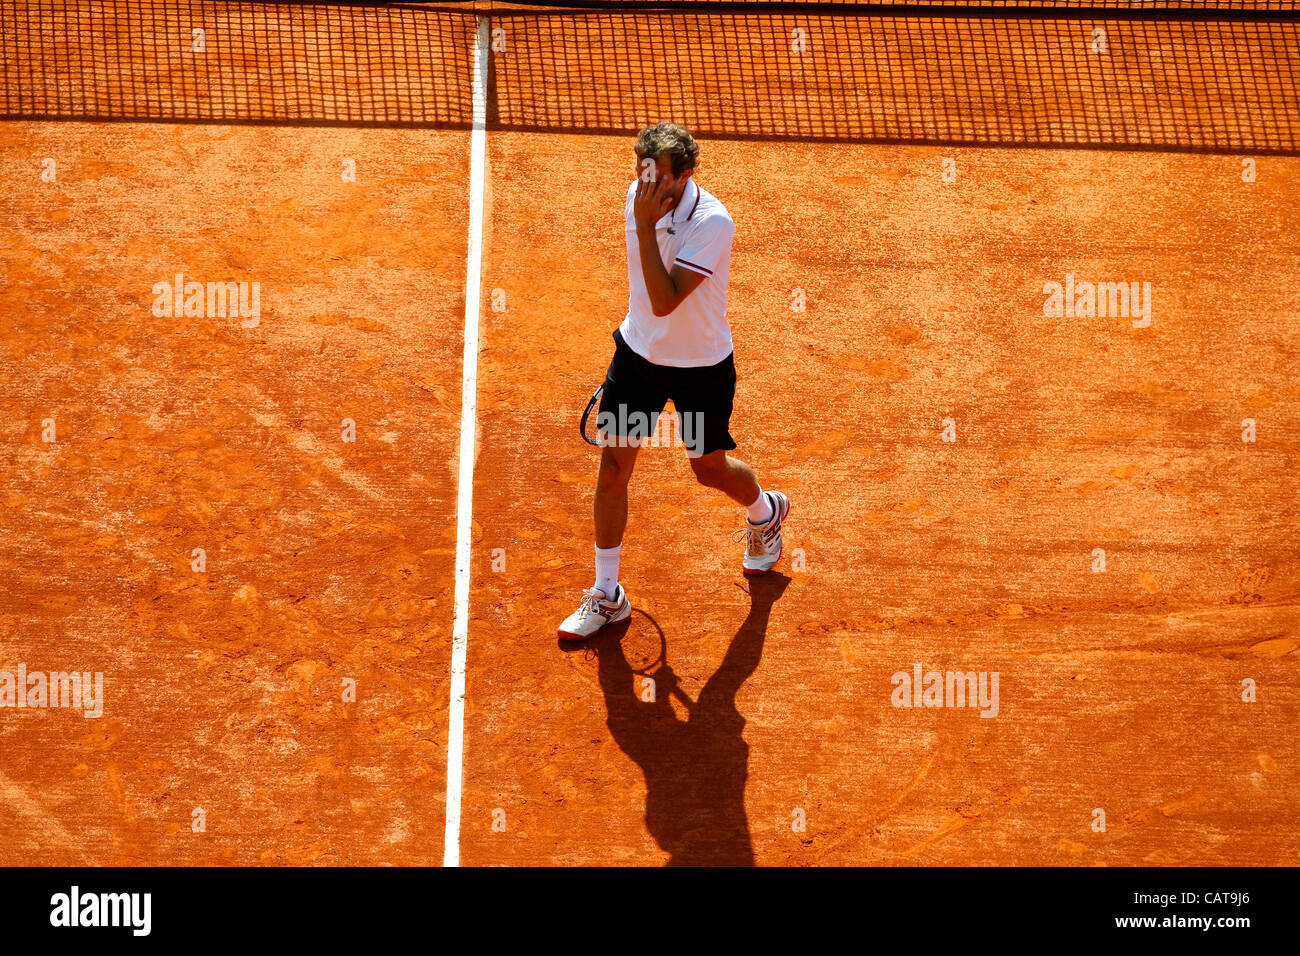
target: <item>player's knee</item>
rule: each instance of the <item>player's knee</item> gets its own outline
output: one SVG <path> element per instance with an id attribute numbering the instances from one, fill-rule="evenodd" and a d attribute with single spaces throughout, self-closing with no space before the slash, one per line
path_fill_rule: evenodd
<path id="1" fill-rule="evenodd" d="M 615 456 L 607 454 L 602 457 L 597 480 L 598 489 L 602 491 L 615 491 L 628 486 L 631 474 L 631 466 L 620 461 Z"/>
<path id="2" fill-rule="evenodd" d="M 725 482 L 726 472 L 725 464 L 712 460 L 706 461 L 702 459 L 692 459 L 691 463 L 693 471 L 698 482 L 705 487 L 714 488 L 721 488 Z"/>

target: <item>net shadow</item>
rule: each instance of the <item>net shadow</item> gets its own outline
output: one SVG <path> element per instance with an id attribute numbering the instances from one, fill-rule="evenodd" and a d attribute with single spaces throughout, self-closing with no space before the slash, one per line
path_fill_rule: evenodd
<path id="1" fill-rule="evenodd" d="M 0 119 L 469 129 L 473 120 L 472 64 L 478 13 L 491 15 L 488 129 L 534 132 L 629 134 L 663 119 L 678 122 L 704 137 L 756 140 L 1300 154 L 1300 23 L 1287 17 L 1293 0 L 1169 0 L 1155 9 L 1129 0 L 1098 0 L 1109 4 L 997 2 L 851 5 L 823 2 L 677 3 L 672 10 L 609 0 L 592 9 L 526 8 L 496 3 L 449 5 L 202 0 L 4 0 L 0 8 Z"/>

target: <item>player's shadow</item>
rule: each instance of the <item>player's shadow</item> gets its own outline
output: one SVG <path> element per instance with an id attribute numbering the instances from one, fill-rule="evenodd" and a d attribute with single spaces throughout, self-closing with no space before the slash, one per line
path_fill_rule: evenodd
<path id="1" fill-rule="evenodd" d="M 646 825 L 660 847 L 671 855 L 667 865 L 752 866 L 754 858 L 744 802 L 749 748 L 743 737 L 745 720 L 736 707 L 736 693 L 759 665 L 772 607 L 791 582 L 784 574 L 770 574 L 749 580 L 750 610 L 730 643 L 722 662 L 693 702 L 682 690 L 667 660 L 651 675 L 655 681 L 653 702 L 643 702 L 644 684 L 633 672 L 620 643 L 624 628 L 600 635 L 594 648 L 599 658 L 599 678 L 608 711 L 607 724 L 618 746 L 641 767 L 647 784 Z M 675 696 L 687 716 L 679 719 L 669 700 Z M 645 621 L 633 620 L 633 626 L 658 626 L 647 614 Z"/>

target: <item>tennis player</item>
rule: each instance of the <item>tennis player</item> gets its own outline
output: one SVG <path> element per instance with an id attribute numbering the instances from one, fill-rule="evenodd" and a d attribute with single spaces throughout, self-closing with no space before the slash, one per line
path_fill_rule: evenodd
<path id="1" fill-rule="evenodd" d="M 603 448 L 594 497 L 595 584 L 584 592 L 579 608 L 557 628 L 560 639 L 587 639 L 605 625 L 630 617 L 631 604 L 618 579 L 621 545 L 628 514 L 628 487 L 639 448 L 650 438 L 668 399 L 673 401 L 690 464 L 700 485 L 720 490 L 748 510 L 742 568 L 745 575 L 762 575 L 774 569 L 782 552 L 782 524 L 790 508 L 786 494 L 762 490 L 752 468 L 727 453 L 737 447 L 729 431 L 736 380 L 732 339 L 725 309 L 734 223 L 722 202 L 694 182 L 699 148 L 691 135 L 679 126 L 662 122 L 641 132 L 636 141 L 637 175 L 627 192 L 625 211 L 630 301 L 626 318 L 613 335 L 616 350 L 606 375 L 598 420 Z"/>

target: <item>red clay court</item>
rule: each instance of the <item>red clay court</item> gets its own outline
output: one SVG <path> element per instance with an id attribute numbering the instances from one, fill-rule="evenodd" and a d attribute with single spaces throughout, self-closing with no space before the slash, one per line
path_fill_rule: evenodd
<path id="1" fill-rule="evenodd" d="M 1300 518 L 1300 301 L 1295 211 L 1300 200 L 1300 29 L 1290 0 L 1202 3 L 984 4 L 958 17 L 942 4 L 732 13 L 722 3 L 561 9 L 535 5 L 5 0 L 0 4 L 0 182 L 4 183 L 0 582 L 0 837 L 6 861 L 36 864 L 511 865 L 1294 865 L 1300 853 Z M 628 304 L 621 216 L 636 129 L 662 119 L 683 123 L 701 142 L 699 180 L 735 217 L 729 313 L 736 344 L 738 452 L 794 502 L 779 574 L 745 580 L 734 540 L 744 510 L 694 483 L 681 448 L 647 449 L 638 462 L 622 575 L 635 607 L 630 624 L 579 647 L 560 647 L 554 629 L 591 577 L 591 499 L 597 456 L 576 429 Z M 899 705 L 896 676 L 998 674 L 997 707 Z M 18 668 L 30 674 L 102 674 L 101 715 L 28 693 L 19 707 Z M 1148 289 L 1149 315 L 1105 307 L 1050 314 L 1051 283 Z M 211 312 L 208 284 L 233 283 L 249 309 Z"/>

